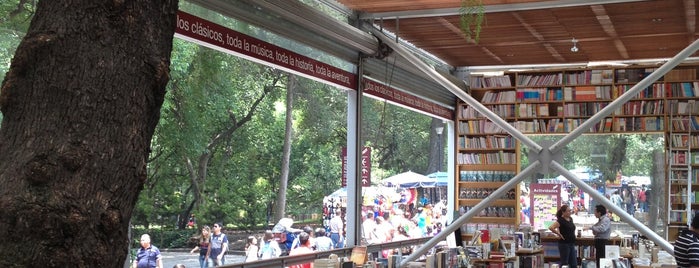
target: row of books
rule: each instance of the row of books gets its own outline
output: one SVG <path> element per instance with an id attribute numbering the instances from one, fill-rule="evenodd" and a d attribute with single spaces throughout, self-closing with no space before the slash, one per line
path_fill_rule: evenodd
<path id="1" fill-rule="evenodd" d="M 490 76 L 474 75 L 470 77 L 469 84 L 471 88 L 479 89 L 482 88 L 495 88 L 512 87 L 512 77 L 516 77 L 517 85 L 531 85 L 535 86 L 548 85 L 557 85 L 561 84 L 570 85 L 593 85 L 619 83 L 635 83 L 639 82 L 653 72 L 657 70 L 656 68 L 631 68 L 629 69 L 603 69 L 576 71 L 566 71 L 531 74 L 527 73 L 507 74 L 496 76 Z M 696 67 L 684 68 L 680 67 L 672 70 L 667 73 L 657 81 L 664 82 L 682 82 L 686 81 L 697 80 L 699 76 L 699 71 Z"/>
<path id="2" fill-rule="evenodd" d="M 676 165 L 683 165 L 690 164 L 695 165 L 699 164 L 699 152 L 689 152 L 684 150 L 687 150 L 683 148 L 680 150 L 676 150 L 678 149 L 673 147 L 670 151 L 668 156 L 671 164 Z"/>
<path id="3" fill-rule="evenodd" d="M 524 103 L 513 105 L 509 104 L 501 105 L 491 105 L 485 106 L 490 110 L 502 118 L 509 119 L 517 118 L 522 119 L 545 117 L 551 116 L 564 117 L 591 117 L 606 107 L 610 103 L 606 102 L 583 102 L 579 103 L 566 103 L 562 105 L 546 104 L 539 103 L 537 104 Z M 660 116 L 665 114 L 665 110 L 666 104 L 661 100 L 645 100 L 641 101 L 631 101 L 624 104 L 619 108 L 615 110 L 612 114 L 618 116 L 641 116 L 656 115 Z M 460 111 L 460 119 L 480 119 L 485 118 L 471 106 L 467 107 L 461 106 Z M 695 117 L 687 117 L 685 122 L 678 120 L 672 124 L 677 125 L 677 131 L 688 130 L 690 120 L 697 123 L 694 127 L 699 128 L 699 120 Z M 551 108 L 552 106 L 556 109 Z"/>
<path id="4" fill-rule="evenodd" d="M 697 78 L 697 69 L 693 67 L 687 68 L 678 67 L 670 71 L 664 75 L 664 80 L 667 81 L 679 81 L 696 80 Z"/>
<path id="5" fill-rule="evenodd" d="M 558 72 L 557 73 L 537 74 L 532 75 L 528 74 L 519 74 L 517 77 L 517 81 L 516 86 L 542 86 L 563 85 L 563 77 L 562 73 Z"/>
<path id="6" fill-rule="evenodd" d="M 618 85 L 613 88 L 609 86 L 544 87 L 542 88 L 518 88 L 514 90 L 500 91 L 491 91 L 484 93 L 481 103 L 525 102 L 563 101 L 583 101 L 606 100 L 610 101 L 617 98 L 630 90 L 634 85 L 624 85 Z M 689 98 L 699 96 L 699 82 L 684 82 L 682 83 L 656 83 L 640 91 L 634 98 L 639 99 L 645 99 L 652 98 L 657 99 L 669 97 L 670 98 Z"/>
<path id="7" fill-rule="evenodd" d="M 635 69 L 615 69 L 615 77 L 616 83 L 635 83 L 640 81 L 655 71 L 658 68 L 639 68 Z"/>
<path id="8" fill-rule="evenodd" d="M 595 249 L 593 245 L 579 245 L 575 248 L 577 248 L 577 254 L 578 258 L 585 259 L 591 259 L 594 261 L 596 254 Z M 545 252 L 545 256 L 549 257 L 553 257 L 560 258 L 560 252 L 558 251 L 558 247 L 557 242 L 542 242 L 542 246 Z"/>
<path id="9" fill-rule="evenodd" d="M 573 93 L 574 91 L 574 100 L 586 101 L 603 100 L 608 100 L 612 99 L 611 86 L 579 86 L 574 88 Z M 566 91 L 571 87 L 564 87 L 564 99 L 569 100 L 566 97 Z"/>
<path id="10" fill-rule="evenodd" d="M 678 149 L 676 148 L 683 149 L 699 149 L 699 136 L 695 135 L 683 134 L 671 134 L 670 140 L 671 148 Z M 694 164 L 699 164 L 699 157 L 691 162 Z M 699 156 L 699 153 L 696 155 Z"/>
<path id="11" fill-rule="evenodd" d="M 676 117 L 671 119 L 671 127 L 673 132 L 683 132 L 699 130 L 699 118 L 696 116 L 685 116 L 687 117 L 682 117 L 678 118 Z"/>
<path id="12" fill-rule="evenodd" d="M 675 165 L 684 165 L 688 164 L 689 154 L 688 152 L 684 151 L 670 151 L 668 154 L 668 158 L 670 162 L 670 164 Z"/>
<path id="13" fill-rule="evenodd" d="M 695 114 L 695 115 L 699 114 L 699 104 L 694 101 L 696 100 L 688 100 L 684 101 L 678 100 L 669 100 L 668 105 L 670 108 L 670 115 L 688 115 Z"/>
<path id="14" fill-rule="evenodd" d="M 458 127 L 459 133 L 468 134 L 488 134 L 507 133 L 500 126 L 490 121 L 483 119 L 479 120 L 463 121 L 459 122 Z"/>
<path id="15" fill-rule="evenodd" d="M 524 103 L 522 104 L 518 104 L 515 116 L 518 117 L 545 117 L 550 116 L 549 109 L 549 104 L 528 104 Z"/>
<path id="16" fill-rule="evenodd" d="M 507 182 L 516 175 L 516 172 L 508 171 L 496 171 L 492 170 L 474 171 L 461 170 L 459 176 L 459 181 L 466 182 Z"/>
<path id="17" fill-rule="evenodd" d="M 622 117 L 606 118 L 590 127 L 589 132 L 595 133 L 618 132 L 629 132 L 633 131 L 650 132 L 663 131 L 665 128 L 664 117 L 659 116 L 657 117 Z M 537 119 L 525 121 L 520 121 L 510 122 L 508 123 L 518 130 L 525 133 L 567 133 L 574 130 L 588 119 L 576 118 L 565 119 L 555 118 L 551 119 Z M 461 121 L 458 126 L 460 134 L 494 134 L 505 133 L 504 130 L 494 123 L 484 119 L 481 120 Z"/>
<path id="18" fill-rule="evenodd" d="M 504 75 L 500 76 L 470 76 L 470 87 L 478 89 L 479 88 L 493 88 L 510 87 L 512 86 L 511 79 L 510 75 Z"/>
<path id="19" fill-rule="evenodd" d="M 508 102 L 512 103 L 518 100 L 519 94 L 519 90 L 515 91 L 514 91 L 508 90 L 510 91 L 491 91 L 484 93 L 483 97 L 481 99 L 481 103 L 499 103 Z"/>
<path id="20" fill-rule="evenodd" d="M 674 184 L 687 185 L 688 179 L 688 172 L 685 168 L 685 170 L 672 170 L 670 173 L 670 184 Z M 694 181 L 692 182 L 696 183 L 696 177 Z"/>
<path id="21" fill-rule="evenodd" d="M 610 103 L 604 102 L 588 102 L 586 103 L 566 103 L 563 107 L 563 116 L 569 117 L 573 116 L 577 117 L 582 116 L 592 116 L 600 111 Z"/>
<path id="22" fill-rule="evenodd" d="M 516 153 L 512 152 L 498 151 L 499 152 L 487 153 L 457 153 L 457 160 L 458 164 L 516 164 L 517 160 Z"/>
<path id="23" fill-rule="evenodd" d="M 686 223 L 687 221 L 687 211 L 681 210 L 670 210 L 668 214 L 670 214 L 668 216 L 669 222 L 680 223 Z M 687 199 L 680 199 L 679 202 L 685 202 L 683 201 Z M 674 204 L 676 202 L 670 201 Z"/>
<path id="24" fill-rule="evenodd" d="M 460 136 L 458 139 L 459 144 L 459 148 L 471 148 L 494 149 L 514 149 L 516 144 L 516 140 L 512 136 L 504 135 L 493 135 L 489 136 L 485 136 L 471 137 Z"/>
<path id="25" fill-rule="evenodd" d="M 683 82 L 681 83 L 672 83 L 666 84 L 670 87 L 669 92 L 672 95 L 668 95 L 668 97 L 694 97 L 699 96 L 699 82 Z"/>
<path id="26" fill-rule="evenodd" d="M 566 71 L 566 83 L 570 85 L 610 84 L 613 82 L 613 70 L 609 69 L 601 70 L 600 68 L 595 70 L 587 70 L 580 72 L 575 72 L 571 73 Z"/>
<path id="27" fill-rule="evenodd" d="M 641 101 L 630 101 L 622 105 L 622 115 L 662 115 L 665 113 L 664 106 L 664 101 L 660 100 L 645 100 Z"/>
<path id="28" fill-rule="evenodd" d="M 509 206 L 491 206 L 485 208 L 478 212 L 477 217 L 486 217 L 507 218 L 512 218 L 516 216 L 515 207 Z M 474 208 L 474 206 L 460 206 L 459 211 L 462 215 Z"/>
<path id="29" fill-rule="evenodd" d="M 521 121 L 513 122 L 513 126 L 517 129 L 522 132 L 529 133 L 561 133 L 566 132 L 567 129 L 561 119 L 556 118 L 547 120 L 541 119 L 529 121 Z"/>
<path id="30" fill-rule="evenodd" d="M 687 192 L 683 189 L 679 191 L 674 193 L 670 193 L 670 203 L 676 204 L 680 204 L 685 202 L 687 199 Z M 699 204 L 699 192 L 695 191 L 691 191 L 689 197 L 690 197 L 689 202 L 692 204 Z"/>

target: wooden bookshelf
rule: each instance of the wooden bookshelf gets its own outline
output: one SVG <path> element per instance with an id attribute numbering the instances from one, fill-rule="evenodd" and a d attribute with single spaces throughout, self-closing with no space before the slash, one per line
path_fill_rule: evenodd
<path id="1" fill-rule="evenodd" d="M 512 72 L 496 77 L 471 77 L 469 94 L 524 134 L 569 133 L 608 105 L 658 68 L 633 66 L 621 68 L 568 69 Z M 699 131 L 699 104 L 693 104 L 699 96 L 699 65 L 680 65 L 643 90 L 631 100 L 588 129 L 586 133 L 665 133 L 667 142 L 672 139 L 686 139 L 687 146 L 681 147 L 667 143 L 667 167 L 668 225 L 675 229 L 686 226 L 686 217 L 699 209 L 699 185 Z M 480 198 L 460 198 L 459 194 L 477 189 L 492 189 L 483 184 L 490 181 L 472 181 L 467 178 L 474 174 L 507 171 L 511 178 L 519 172 L 519 143 L 500 127 L 463 102 L 458 102 L 457 107 L 457 135 L 456 176 L 458 180 L 456 189 L 457 209 L 474 205 Z M 473 225 L 461 231 L 466 235 L 488 223 L 501 224 L 502 220 L 488 222 L 489 217 L 480 217 L 473 221 Z M 519 204 L 514 201 L 516 216 L 509 219 L 513 225 L 519 224 Z M 504 198 L 498 200 L 493 206 L 507 207 L 511 202 Z M 670 178 L 673 173 L 678 176 L 682 171 L 689 179 L 685 181 Z M 685 159 L 682 164 L 669 161 L 680 158 Z M 677 230 L 668 230 L 667 234 L 674 234 Z"/>
<path id="2" fill-rule="evenodd" d="M 458 105 L 457 116 L 457 166 L 456 209 L 462 214 L 467 212 L 498 189 L 519 172 L 518 142 L 498 126 L 487 119 L 468 105 L 462 103 Z M 501 233 L 511 232 L 515 230 L 519 222 L 519 189 L 515 187 L 496 200 L 483 210 L 468 223 L 462 226 L 462 236 L 467 240 L 476 230 L 486 230 L 501 229 Z M 516 120 L 518 115 L 515 108 L 517 103 L 517 94 L 514 77 L 509 75 L 490 77 L 478 77 L 471 81 L 471 93 L 486 106 L 509 121 Z"/>

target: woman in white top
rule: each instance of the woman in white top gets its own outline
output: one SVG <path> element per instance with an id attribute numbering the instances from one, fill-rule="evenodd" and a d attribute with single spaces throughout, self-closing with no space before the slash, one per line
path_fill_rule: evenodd
<path id="1" fill-rule="evenodd" d="M 259 247 L 258 246 L 258 239 L 253 236 L 249 236 L 247 240 L 246 249 L 245 247 L 246 253 L 246 257 L 245 262 L 255 261 L 259 259 L 258 256 Z"/>

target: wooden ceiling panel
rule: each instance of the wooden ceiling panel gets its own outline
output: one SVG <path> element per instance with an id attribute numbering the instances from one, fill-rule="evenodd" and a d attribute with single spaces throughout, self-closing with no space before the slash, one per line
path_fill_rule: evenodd
<path id="1" fill-rule="evenodd" d="M 478 44 L 466 38 L 460 29 L 460 17 L 454 15 L 441 17 L 429 16 L 382 21 L 382 27 L 396 34 L 401 38 L 433 54 L 453 66 L 510 65 L 558 63 L 576 63 L 592 61 L 625 60 L 672 57 L 697 38 L 697 5 L 691 1 L 679 0 L 649 0 L 576 6 L 546 7 L 536 9 L 486 13 Z M 422 11 L 439 8 L 459 8 L 461 0 L 338 0 L 348 7 L 358 11 L 369 12 Z M 548 1 L 522 0 L 483 0 L 484 4 L 506 4 Z M 578 41 L 579 50 L 576 54 L 570 51 L 573 37 Z"/>
<path id="2" fill-rule="evenodd" d="M 454 8 L 459 8 L 461 5 L 461 0 L 390 0 L 337 0 L 347 7 L 358 11 L 374 13 L 385 12 L 422 10 L 427 9 Z M 483 5 L 499 5 L 525 3 L 541 2 L 545 2 L 545 0 L 482 0 Z"/>

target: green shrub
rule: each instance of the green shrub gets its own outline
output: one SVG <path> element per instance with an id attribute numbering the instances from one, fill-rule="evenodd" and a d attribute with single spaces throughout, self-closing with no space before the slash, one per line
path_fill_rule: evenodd
<path id="1" fill-rule="evenodd" d="M 194 247 L 195 245 L 190 242 L 190 239 L 198 234 L 198 229 L 182 229 L 178 230 L 154 228 L 149 229 L 135 228 L 132 231 L 132 247 L 136 248 L 140 248 L 140 236 L 143 234 L 149 234 L 151 238 L 151 243 L 159 248 L 185 248 Z"/>

